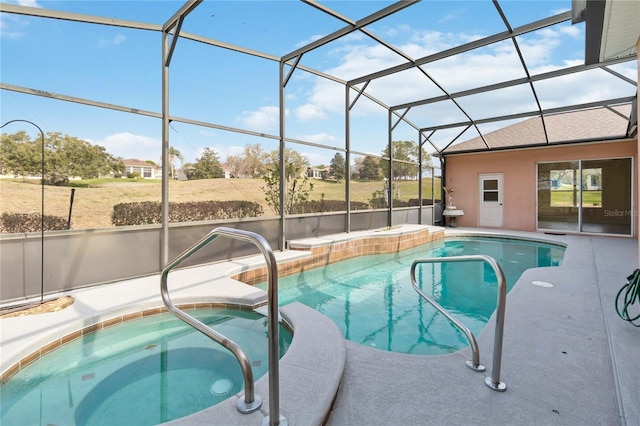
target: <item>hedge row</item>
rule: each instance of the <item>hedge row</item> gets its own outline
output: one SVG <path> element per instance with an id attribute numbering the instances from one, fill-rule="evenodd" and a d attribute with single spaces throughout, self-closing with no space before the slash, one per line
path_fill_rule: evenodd
<path id="1" fill-rule="evenodd" d="M 205 201 L 197 202 L 169 203 L 169 222 L 185 222 L 262 216 L 263 212 L 262 206 L 254 202 L 241 200 L 242 201 Z M 111 218 L 113 226 L 123 226 L 161 223 L 161 202 L 145 201 L 147 202 L 120 203 L 114 206 Z"/>
<path id="2" fill-rule="evenodd" d="M 3 213 L 0 217 L 0 233 L 19 233 L 36 232 L 41 231 L 41 215 L 38 213 Z M 58 216 L 48 215 L 44 215 L 44 231 L 64 230 L 67 229 L 67 219 Z"/>
<path id="3" fill-rule="evenodd" d="M 294 206 L 291 213 L 293 214 L 312 213 L 340 211 L 346 211 L 346 201 L 342 200 L 310 200 Z M 352 211 L 355 210 L 365 210 L 369 208 L 368 204 L 363 202 L 351 201 L 350 206 Z"/>
<path id="4" fill-rule="evenodd" d="M 388 207 L 387 203 L 387 199 L 384 197 L 375 197 L 377 198 L 373 198 L 369 201 L 369 205 L 370 205 L 374 208 L 378 209 L 382 208 L 386 208 Z M 394 199 L 393 202 L 393 206 L 396 207 L 405 207 L 409 206 L 409 205 L 408 201 L 398 199 Z"/>

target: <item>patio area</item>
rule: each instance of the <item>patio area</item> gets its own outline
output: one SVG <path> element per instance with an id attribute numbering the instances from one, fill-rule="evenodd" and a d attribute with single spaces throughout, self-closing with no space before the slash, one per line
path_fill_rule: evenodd
<path id="1" fill-rule="evenodd" d="M 507 386 L 506 393 L 495 392 L 484 385 L 484 377 L 491 374 L 494 323 L 492 319 L 478 338 L 482 363 L 488 367 L 486 372 L 477 374 L 464 366 L 468 350 L 442 356 L 414 356 L 380 351 L 344 340 L 335 326 L 323 316 L 298 303 L 283 308 L 281 315 L 292 323 L 296 334 L 291 349 L 281 360 L 280 412 L 292 424 L 365 425 L 390 424 L 473 424 L 634 425 L 640 423 L 640 413 L 636 398 L 640 393 L 640 371 L 637 366 L 640 331 L 618 317 L 614 307 L 615 295 L 638 263 L 637 239 L 608 237 L 550 235 L 539 233 L 508 232 L 512 235 L 561 242 L 568 245 L 561 267 L 529 269 L 508 294 L 507 301 L 501 379 Z M 2 319 L 2 371 L 35 349 L 51 341 L 51 335 L 64 335 L 82 325 L 86 326 L 118 316 L 161 306 L 158 276 L 151 276 L 126 282 L 77 290 L 69 293 L 76 299 L 71 307 L 56 313 Z M 232 302 L 257 303 L 264 299 L 264 293 L 250 286 L 239 285 L 226 277 L 254 265 L 259 259 L 248 258 L 223 264 L 182 270 L 176 300 L 208 302 L 224 299 Z M 257 380 L 256 391 L 264 397 L 262 410 L 249 415 L 237 414 L 234 397 L 219 405 L 173 422 L 177 424 L 259 424 L 268 410 L 267 377 Z M 473 233 L 502 234 L 496 230 L 446 229 L 446 235 Z M 202 279 L 203 274 L 230 285 L 215 286 L 215 296 Z M 294 251 L 278 252 L 278 262 L 305 255 Z M 553 287 L 532 286 L 532 280 L 552 283 Z"/>

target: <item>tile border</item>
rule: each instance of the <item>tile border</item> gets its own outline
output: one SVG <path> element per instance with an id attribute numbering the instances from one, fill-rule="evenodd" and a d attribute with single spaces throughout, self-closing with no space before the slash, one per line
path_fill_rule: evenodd
<path id="1" fill-rule="evenodd" d="M 443 228 L 435 227 L 421 227 L 411 231 L 391 232 L 394 230 L 382 231 L 377 235 L 370 233 L 365 234 L 341 234 L 339 238 L 333 239 L 321 238 L 310 242 L 306 241 L 300 243 L 293 241 L 289 243 L 289 250 L 307 252 L 311 255 L 304 258 L 278 263 L 278 275 L 281 277 L 302 272 L 336 262 L 359 256 L 394 253 L 429 243 L 435 240 L 445 239 L 445 232 Z M 235 274 L 230 278 L 252 285 L 267 281 L 267 266 L 262 266 Z"/>
<path id="2" fill-rule="evenodd" d="M 42 357 L 64 345 L 78 339 L 104 329 L 130 321 L 136 320 L 155 315 L 169 312 L 166 307 L 156 307 L 145 310 L 129 313 L 118 316 L 87 326 L 56 339 L 25 356 L 4 371 L 0 377 L 0 384 L 5 384 L 17 373 Z M 181 310 L 208 309 L 220 308 L 224 309 L 253 311 L 257 306 L 253 306 L 234 304 L 213 302 L 215 303 L 190 303 L 178 305 Z"/>

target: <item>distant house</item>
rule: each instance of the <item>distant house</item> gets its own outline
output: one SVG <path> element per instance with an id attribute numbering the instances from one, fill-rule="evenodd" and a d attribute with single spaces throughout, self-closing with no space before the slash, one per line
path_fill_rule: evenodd
<path id="1" fill-rule="evenodd" d="M 162 175 L 162 169 L 156 165 L 148 163 L 148 162 L 136 159 L 125 159 L 123 161 L 125 168 L 123 175 L 125 178 L 130 176 L 135 173 L 139 174 L 140 178 L 151 179 L 161 179 Z"/>
<path id="2" fill-rule="evenodd" d="M 328 176 L 330 172 L 330 168 L 327 167 L 323 168 L 311 167 L 307 169 L 307 176 L 308 178 L 317 179 L 322 179 L 323 175 Z"/>

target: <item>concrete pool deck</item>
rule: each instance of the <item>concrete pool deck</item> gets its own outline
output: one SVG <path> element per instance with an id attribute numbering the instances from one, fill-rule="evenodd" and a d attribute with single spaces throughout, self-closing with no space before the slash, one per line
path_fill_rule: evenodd
<path id="1" fill-rule="evenodd" d="M 435 424 L 628 425 L 640 425 L 640 330 L 617 317 L 614 306 L 615 295 L 638 264 L 637 240 L 628 238 L 548 235 L 540 233 L 507 232 L 508 234 L 569 244 L 561 267 L 531 269 L 525 272 L 507 298 L 501 377 L 508 387 L 505 393 L 495 392 L 484 385 L 484 377 L 491 374 L 494 323 L 493 318 L 478 338 L 482 362 L 488 367 L 486 373 L 474 373 L 463 364 L 468 351 L 450 356 L 425 357 L 388 353 L 347 342 L 347 364 L 334 409 L 329 418 L 328 425 L 380 424 Z M 554 287 L 542 287 L 530 284 L 537 280 L 552 283 Z M 467 230 L 446 231 L 448 236 Z M 502 232 L 486 231 L 495 235 Z"/>
<path id="2" fill-rule="evenodd" d="M 326 425 L 437 424 L 636 425 L 640 424 L 640 330 L 618 318 L 614 306 L 615 295 L 638 264 L 637 240 L 629 238 L 549 235 L 541 233 L 487 231 L 493 235 L 505 234 L 568 244 L 561 267 L 532 269 L 525 272 L 507 298 L 501 379 L 507 386 L 506 392 L 495 392 L 484 385 L 484 378 L 491 374 L 494 324 L 492 320 L 478 338 L 482 363 L 488 367 L 485 373 L 476 373 L 464 366 L 468 350 L 442 356 L 419 356 L 390 353 L 342 340 L 325 324 L 321 324 L 323 334 L 317 335 L 304 318 L 304 306 L 288 309 L 296 328 L 296 317 L 309 332 L 299 344 L 301 352 L 281 361 L 281 413 L 293 424 L 320 424 L 317 409 L 330 403 L 332 398 L 321 394 L 323 390 L 339 389 L 326 420 Z M 136 311 L 161 307 L 158 276 L 68 292 L 76 299 L 74 305 L 59 312 L 0 320 L 1 345 L 0 366 L 3 372 L 32 351 L 50 342 L 53 335 L 62 336 L 80 328 Z M 174 302 L 188 301 L 197 295 L 199 302 L 216 301 L 222 288 L 226 300 L 255 304 L 263 300 L 265 293 L 227 278 L 229 272 L 245 270 L 255 259 L 227 262 L 224 272 L 216 265 L 177 271 L 183 283 L 174 295 Z M 226 409 L 220 407 L 174 423 L 183 424 L 257 424 L 262 416 L 260 412 L 234 419 L 217 417 Z M 215 286 L 215 297 L 201 296 L 212 289 L 205 276 L 230 285 Z M 343 364 L 342 378 L 335 369 L 329 374 L 322 374 L 323 369 L 333 362 Z M 484 232 L 477 229 L 448 229 L 447 235 Z M 290 251 L 276 254 L 279 261 L 305 255 Z M 303 351 L 324 342 L 325 349 L 315 354 Z M 293 375 L 302 377 L 301 390 L 293 389 Z M 552 283 L 553 287 L 532 286 L 532 280 Z M 315 363 L 316 372 L 301 365 L 303 361 Z M 264 377 L 256 385 L 257 391 L 264 390 Z M 268 409 L 268 399 L 263 395 L 263 411 Z M 334 357 L 338 353 L 345 358 L 342 362 Z"/>

